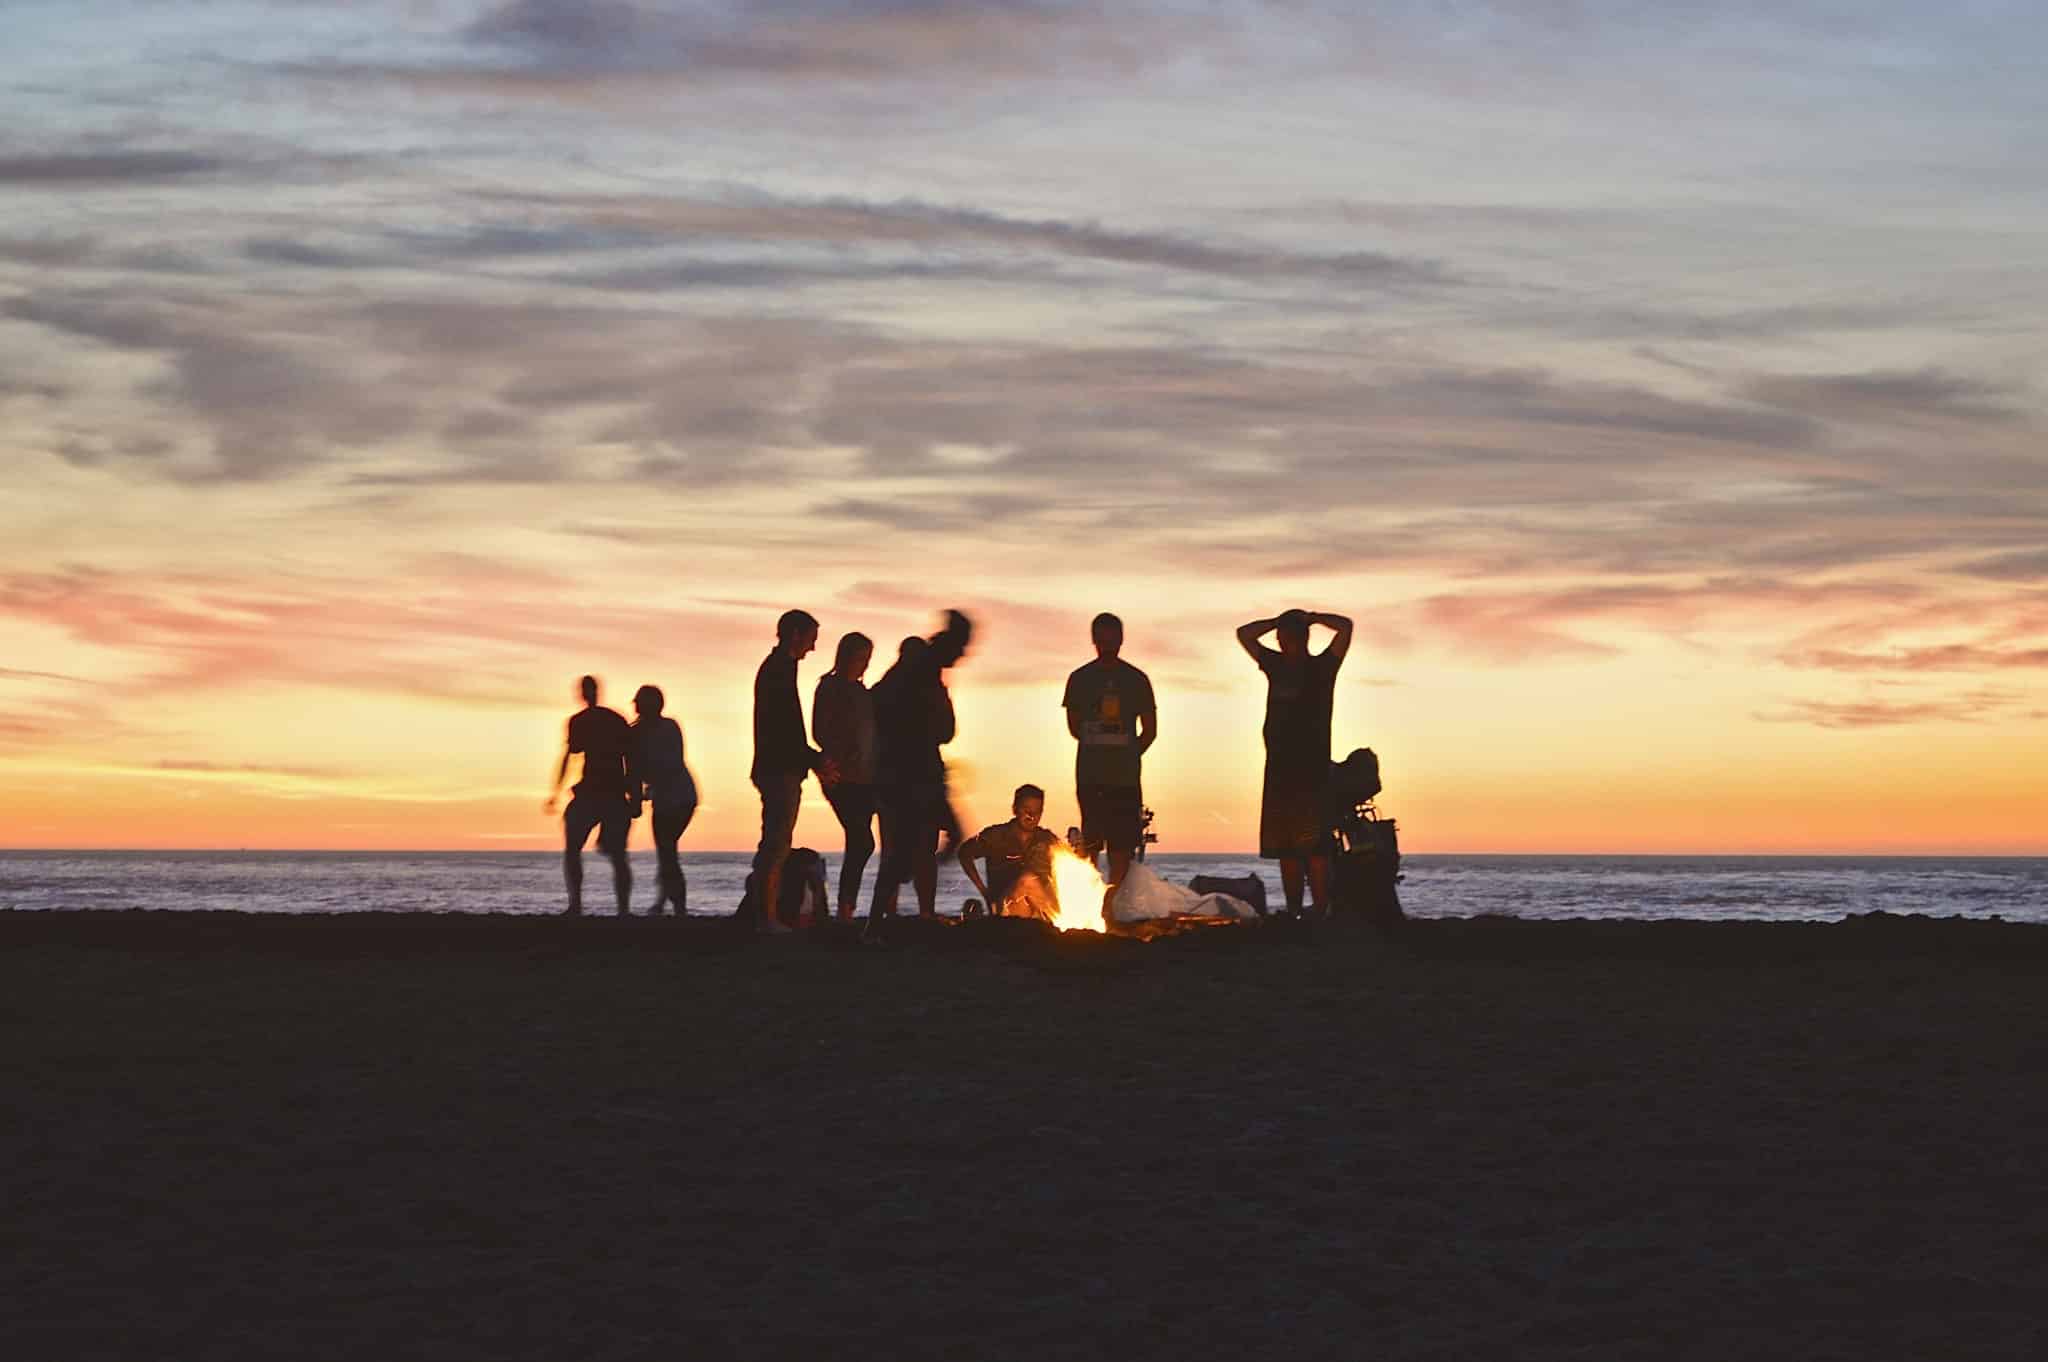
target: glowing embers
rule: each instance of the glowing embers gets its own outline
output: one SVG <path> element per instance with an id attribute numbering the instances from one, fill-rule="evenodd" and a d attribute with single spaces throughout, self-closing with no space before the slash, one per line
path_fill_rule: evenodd
<path id="1" fill-rule="evenodd" d="M 1093 864 L 1077 855 L 1063 844 L 1053 848 L 1052 869 L 1057 902 L 1054 925 L 1061 930 L 1078 930 L 1101 933 L 1105 930 L 1101 912 L 1107 885 Z"/>

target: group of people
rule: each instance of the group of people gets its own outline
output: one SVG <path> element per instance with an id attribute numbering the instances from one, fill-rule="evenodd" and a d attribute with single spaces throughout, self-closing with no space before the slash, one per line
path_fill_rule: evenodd
<path id="1" fill-rule="evenodd" d="M 845 835 L 835 904 L 840 919 L 853 918 L 866 865 L 880 851 L 869 911 L 870 928 L 896 913 L 902 887 L 910 884 L 922 916 L 935 915 L 938 855 L 950 847 L 993 912 L 1051 918 L 1056 907 L 1051 860 L 1058 839 L 1043 826 L 1045 791 L 1029 783 L 1015 790 L 1011 820 L 965 838 L 951 802 L 942 750 L 957 730 L 946 674 L 966 655 L 974 630 L 966 614 L 950 610 L 936 634 L 904 639 L 893 664 L 871 687 L 865 683 L 875 645 L 860 632 L 843 635 L 817 684 L 808 729 L 798 688 L 798 664 L 818 647 L 819 622 L 803 610 L 790 610 L 778 619 L 775 646 L 757 669 L 754 687 L 752 780 L 761 801 L 761 832 L 747 892 L 759 932 L 789 933 L 778 912 L 804 784 L 814 774 Z M 1343 616 L 1293 610 L 1239 627 L 1236 638 L 1268 680 L 1260 852 L 1278 863 L 1289 910 L 1327 907 L 1332 821 L 1328 794 L 1333 686 L 1352 639 L 1353 623 Z M 594 830 L 612 868 L 619 913 L 630 912 L 631 873 L 625 851 L 630 823 L 648 806 L 662 882 L 652 910 L 684 912 L 687 890 L 676 846 L 698 803 L 678 723 L 663 714 L 662 691 L 645 685 L 634 696 L 635 723 L 600 705 L 596 679 L 579 681 L 584 708 L 571 719 L 548 810 L 554 810 L 573 755 L 584 756 L 583 773 L 563 814 L 569 914 L 582 913 L 582 851 Z M 1090 623 L 1095 657 L 1068 676 L 1062 703 L 1076 747 L 1075 786 L 1080 815 L 1078 853 L 1091 860 L 1108 853 L 1103 919 L 1113 926 L 1112 902 L 1144 840 L 1143 758 L 1159 736 L 1156 702 L 1149 677 L 1122 657 L 1122 620 L 1105 612 Z M 1311 631 L 1320 624 L 1334 636 L 1321 653 L 1310 650 Z"/>

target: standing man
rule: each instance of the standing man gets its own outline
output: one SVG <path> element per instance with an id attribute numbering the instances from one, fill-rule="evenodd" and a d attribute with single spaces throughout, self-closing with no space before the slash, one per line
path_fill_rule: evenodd
<path id="1" fill-rule="evenodd" d="M 1269 681 L 1263 733 L 1266 750 L 1260 829 L 1261 857 L 1279 860 L 1287 911 L 1301 912 L 1305 871 L 1315 914 L 1327 912 L 1332 815 L 1328 800 L 1332 711 L 1335 680 L 1353 639 L 1353 622 L 1347 617 L 1291 609 L 1275 618 L 1250 622 L 1237 629 L 1237 639 Z M 1309 652 L 1310 629 L 1316 624 L 1332 629 L 1335 638 L 1319 655 Z M 1280 646 L 1278 651 L 1263 646 L 1258 640 L 1270 630 Z"/>
<path id="2" fill-rule="evenodd" d="M 819 623 L 805 611 L 789 610 L 777 620 L 777 644 L 757 670 L 754 688 L 753 715 L 754 756 L 750 774 L 762 802 L 762 833 L 753 864 L 755 899 L 760 913 L 757 929 L 764 934 L 782 935 L 790 932 L 777 915 L 783 865 L 791 848 L 804 780 L 809 772 L 817 771 L 822 785 L 830 787 L 838 779 L 837 767 L 809 744 L 797 686 L 797 662 L 816 647 Z"/>
<path id="3" fill-rule="evenodd" d="M 631 731 L 621 714 L 598 704 L 599 681 L 588 674 L 577 683 L 584 708 L 568 720 L 564 752 L 544 812 L 555 812 L 573 754 L 583 754 L 583 768 L 563 817 L 565 845 L 563 866 L 569 901 L 566 915 L 581 916 L 583 875 L 581 853 L 593 829 L 598 830 L 598 845 L 612 863 L 618 915 L 627 916 L 630 906 L 631 872 L 625 849 L 630 825 L 638 810 L 638 800 L 632 797 Z"/>
<path id="4" fill-rule="evenodd" d="M 1114 927 L 1111 904 L 1126 875 L 1143 836 L 1142 757 L 1158 736 L 1153 690 L 1146 674 L 1120 658 L 1124 627 L 1117 616 L 1103 612 L 1091 622 L 1091 636 L 1098 657 L 1069 675 L 1063 700 L 1069 731 L 1077 740 L 1076 782 L 1084 842 L 1090 859 L 1107 847 L 1110 867 L 1103 907 L 1105 927 Z"/>

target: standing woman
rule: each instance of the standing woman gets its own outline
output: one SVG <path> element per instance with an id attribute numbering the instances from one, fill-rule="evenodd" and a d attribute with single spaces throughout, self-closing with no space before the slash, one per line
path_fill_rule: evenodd
<path id="1" fill-rule="evenodd" d="M 871 828 L 877 811 L 875 785 L 876 725 L 873 698 L 862 680 L 874 654 L 872 642 L 863 633 L 851 632 L 838 641 L 833 668 L 820 678 L 813 696 L 813 735 L 826 757 L 838 765 L 841 780 L 825 790 L 826 797 L 844 831 L 845 849 L 838 881 L 838 917 L 843 920 L 853 918 L 864 870 L 877 845 Z"/>
<path id="2" fill-rule="evenodd" d="M 1344 616 L 1289 609 L 1277 617 L 1250 622 L 1237 629 L 1238 641 L 1269 681 L 1263 734 L 1266 757 L 1261 809 L 1260 842 L 1262 859 L 1278 859 L 1287 911 L 1299 915 L 1303 906 L 1304 878 L 1315 915 L 1327 913 L 1333 818 L 1328 802 L 1332 713 L 1336 678 L 1352 642 L 1354 623 Z M 1321 653 L 1309 652 L 1310 630 L 1320 624 L 1335 635 Z M 1271 631 L 1279 650 L 1264 647 L 1258 640 Z"/>
<path id="3" fill-rule="evenodd" d="M 679 917 L 686 913 L 686 880 L 679 861 L 678 844 L 699 803 L 696 785 L 686 765 L 683 735 L 678 721 L 663 716 L 664 694 L 654 685 L 643 685 L 633 697 L 637 717 L 631 731 L 635 775 L 642 783 L 651 808 L 651 830 L 658 858 L 658 896 L 649 910 L 651 916 L 660 916 L 666 901 Z"/>

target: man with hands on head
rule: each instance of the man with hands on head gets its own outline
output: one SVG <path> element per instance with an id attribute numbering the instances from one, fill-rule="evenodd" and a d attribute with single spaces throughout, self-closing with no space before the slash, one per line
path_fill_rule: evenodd
<path id="1" fill-rule="evenodd" d="M 1261 857 L 1278 860 L 1288 911 L 1300 913 L 1306 875 L 1314 911 L 1320 916 L 1327 908 L 1333 812 L 1328 803 L 1332 711 L 1335 679 L 1352 642 L 1353 621 L 1339 615 L 1291 609 L 1276 617 L 1248 622 L 1236 631 L 1238 641 L 1269 681 L 1263 733 L 1266 750 L 1260 829 Z M 1322 653 L 1309 652 L 1310 630 L 1319 624 L 1335 634 Z M 1267 648 L 1258 641 L 1270 631 L 1280 648 Z"/>

